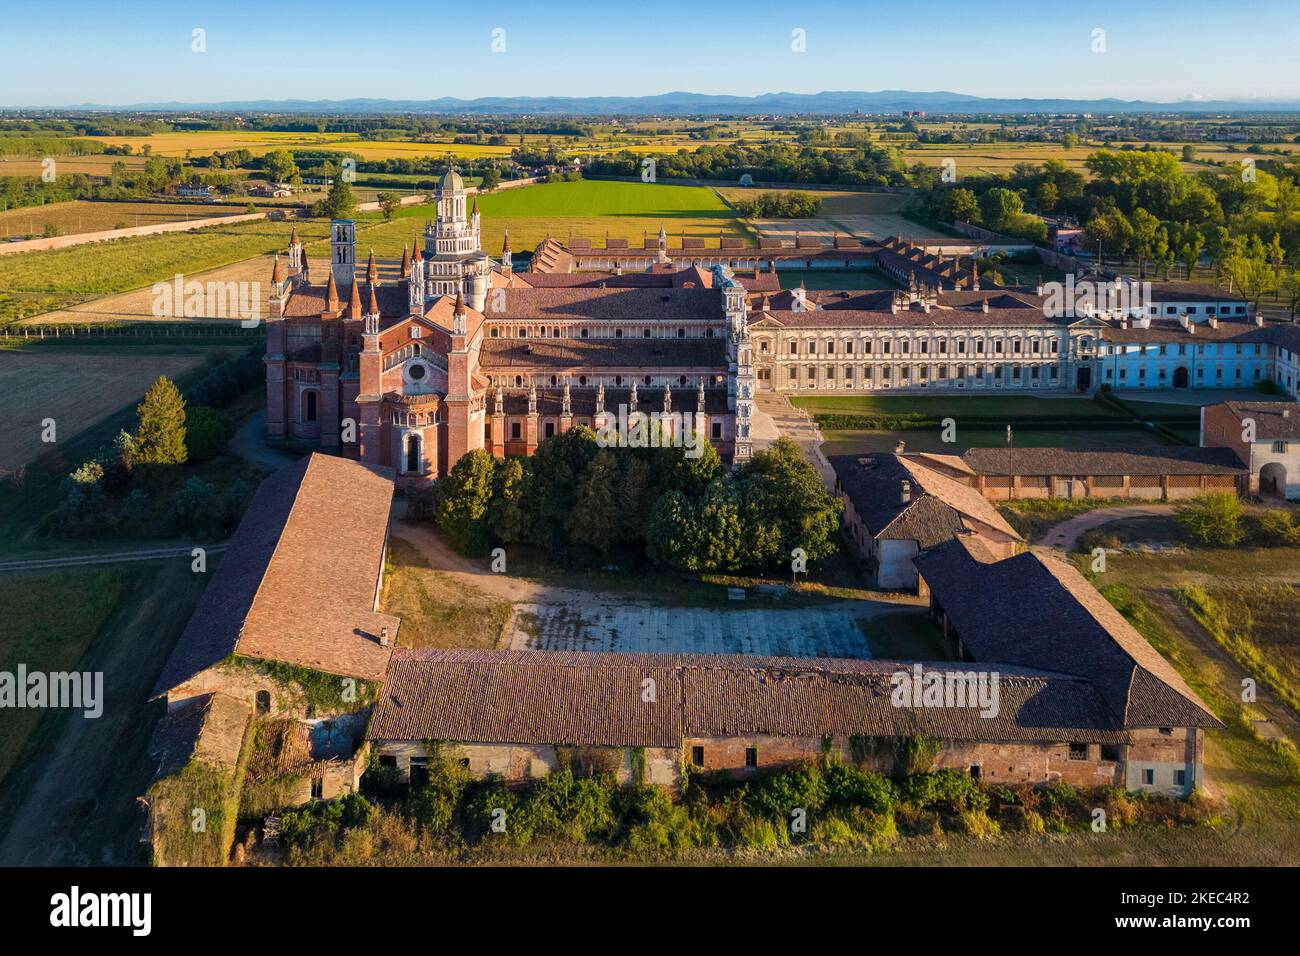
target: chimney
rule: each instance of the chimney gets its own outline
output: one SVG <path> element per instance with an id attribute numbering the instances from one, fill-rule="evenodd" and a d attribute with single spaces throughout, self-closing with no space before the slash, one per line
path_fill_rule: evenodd
<path id="1" fill-rule="evenodd" d="M 1281 412 L 1281 417 L 1285 419 L 1289 419 L 1290 413 L 1290 409 L 1283 409 Z"/>
<path id="2" fill-rule="evenodd" d="M 1256 326 L 1261 327 L 1264 325 L 1264 318 L 1262 314 L 1257 313 L 1254 317 L 1254 321 Z"/>
<path id="3" fill-rule="evenodd" d="M 1186 313 L 1179 315 L 1179 322 L 1182 328 L 1185 330 L 1187 329 L 1189 324 L 1189 319 Z"/>
<path id="4" fill-rule="evenodd" d="M 1218 329 L 1218 321 L 1217 317 L 1211 316 L 1208 320 L 1209 327 L 1213 329 Z"/>
<path id="5" fill-rule="evenodd" d="M 906 504 L 910 502 L 911 492 L 909 480 L 904 480 L 901 482 L 900 501 L 901 504 Z"/>
<path id="6" fill-rule="evenodd" d="M 905 450 L 905 446 L 906 442 L 903 440 L 901 440 L 896 443 L 896 446 L 894 452 L 897 455 L 902 455 Z"/>
<path id="7" fill-rule="evenodd" d="M 386 647 L 390 645 L 389 628 L 385 625 L 380 628 L 379 642 L 381 646 Z"/>

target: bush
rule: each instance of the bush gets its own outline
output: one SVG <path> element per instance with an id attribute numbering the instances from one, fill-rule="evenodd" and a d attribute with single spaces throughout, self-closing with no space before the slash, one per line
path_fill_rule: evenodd
<path id="1" fill-rule="evenodd" d="M 1180 523 L 1194 539 L 1204 544 L 1219 547 L 1229 547 L 1240 543 L 1245 535 L 1243 524 L 1244 508 L 1236 494 L 1229 492 L 1203 494 L 1190 501 L 1179 504 L 1176 509 L 1176 515 Z"/>
<path id="2" fill-rule="evenodd" d="M 826 788 L 826 805 L 831 806 L 862 806 L 880 815 L 892 812 L 894 801 L 894 790 L 891 782 L 881 775 L 836 762 L 827 767 L 824 773 Z"/>
<path id="3" fill-rule="evenodd" d="M 1300 511 L 1293 509 L 1273 509 L 1264 513 L 1257 521 L 1255 536 L 1262 544 L 1273 546 L 1295 547 L 1300 546 Z"/>
<path id="4" fill-rule="evenodd" d="M 233 425 L 229 417 L 222 412 L 207 406 L 190 406 L 186 416 L 186 443 L 190 460 L 198 462 L 211 460 L 224 452 L 233 433 Z"/>

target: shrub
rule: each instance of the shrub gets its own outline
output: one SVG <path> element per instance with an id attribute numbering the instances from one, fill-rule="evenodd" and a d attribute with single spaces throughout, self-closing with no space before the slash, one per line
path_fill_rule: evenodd
<path id="1" fill-rule="evenodd" d="M 1243 519 L 1244 507 L 1236 494 L 1229 492 L 1203 494 L 1176 507 L 1177 519 L 1194 539 L 1204 544 L 1220 547 L 1228 547 L 1238 544 L 1244 537 Z"/>
<path id="2" fill-rule="evenodd" d="M 1300 546 L 1300 511 L 1293 509 L 1270 509 L 1257 520 L 1256 535 L 1262 543 L 1268 545 L 1293 547 Z"/>
<path id="3" fill-rule="evenodd" d="M 827 767 L 824 773 L 826 788 L 826 804 L 830 806 L 858 806 L 865 807 L 876 813 L 886 814 L 892 811 L 894 803 L 894 791 L 891 782 L 879 774 L 844 765 L 837 762 Z"/>
<path id="4" fill-rule="evenodd" d="M 985 811 L 990 805 L 990 798 L 969 775 L 953 769 L 943 769 L 938 771 L 913 775 L 905 780 L 899 787 L 900 800 L 922 809 L 943 808 L 958 812 L 968 810 Z"/>
<path id="5" fill-rule="evenodd" d="M 186 420 L 185 402 L 175 384 L 161 375 L 148 390 L 137 409 L 138 427 L 135 436 L 135 459 L 138 463 L 165 465 L 186 463 L 187 457 L 185 424 Z"/>
<path id="6" fill-rule="evenodd" d="M 229 417 L 222 412 L 207 406 L 190 406 L 186 416 L 186 443 L 190 460 L 199 462 L 211 460 L 224 452 L 233 432 L 233 425 Z"/>
<path id="7" fill-rule="evenodd" d="M 753 813 L 775 817 L 783 821 L 788 821 L 793 810 L 801 809 L 810 814 L 824 806 L 827 795 L 827 784 L 821 769 L 809 762 L 795 769 L 780 772 L 756 781 L 747 789 L 744 800 L 745 809 Z"/>

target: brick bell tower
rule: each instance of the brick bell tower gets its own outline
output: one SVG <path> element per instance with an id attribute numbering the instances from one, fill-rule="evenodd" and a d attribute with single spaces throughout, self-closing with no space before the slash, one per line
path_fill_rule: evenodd
<path id="1" fill-rule="evenodd" d="M 466 453 L 484 447 L 485 417 L 485 393 L 475 387 L 474 379 L 478 371 L 482 328 L 482 322 L 477 322 L 471 329 L 470 322 L 471 316 L 465 304 L 463 293 L 458 293 L 453 314 L 453 327 L 448 358 L 448 392 L 444 401 L 447 417 L 447 459 L 443 469 L 449 469 Z"/>

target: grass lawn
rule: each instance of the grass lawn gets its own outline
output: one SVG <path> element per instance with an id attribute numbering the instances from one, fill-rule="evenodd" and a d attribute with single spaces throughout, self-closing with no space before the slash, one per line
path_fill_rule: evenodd
<path id="1" fill-rule="evenodd" d="M 0 617 L 0 671 L 14 673 L 17 664 L 24 664 L 29 672 L 55 672 L 76 670 L 78 662 L 122 598 L 124 571 L 119 567 L 66 570 L 45 574 L 6 575 L 0 578 L 0 605 L 5 611 Z M 6 711 L 4 733 L 0 735 L 0 781 L 14 765 L 43 716 L 52 711 L 26 708 Z"/>
<path id="2" fill-rule="evenodd" d="M 953 416 L 960 424 L 962 417 L 982 421 L 994 419 L 1011 423 L 1037 418 L 1044 419 L 1078 418 L 1083 419 L 1123 419 L 1122 412 L 1087 397 L 1064 395 L 1058 397 L 991 395 L 951 393 L 944 395 L 825 395 L 805 394 L 790 398 L 792 403 L 814 415 L 830 414 L 841 415 L 888 416 L 914 415 L 939 418 Z"/>
<path id="3" fill-rule="evenodd" d="M 868 620 L 858 620 L 858 626 L 865 636 L 873 658 L 884 660 L 915 661 L 939 661 L 952 659 L 952 654 L 945 645 L 940 629 L 930 620 L 925 608 L 882 614 Z"/>
<path id="4" fill-rule="evenodd" d="M 420 648 L 446 648 L 451 647 L 494 648 L 511 613 L 509 601 L 496 600 L 455 583 L 450 577 L 433 569 L 414 546 L 399 538 L 392 538 L 387 556 L 381 608 L 387 613 L 399 616 L 402 621 L 397 640 L 398 646 Z"/>
<path id="5" fill-rule="evenodd" d="M 781 288 L 786 289 L 798 288 L 802 282 L 808 290 L 858 290 L 895 289 L 900 287 L 884 273 L 874 269 L 791 269 L 778 272 Z"/>

